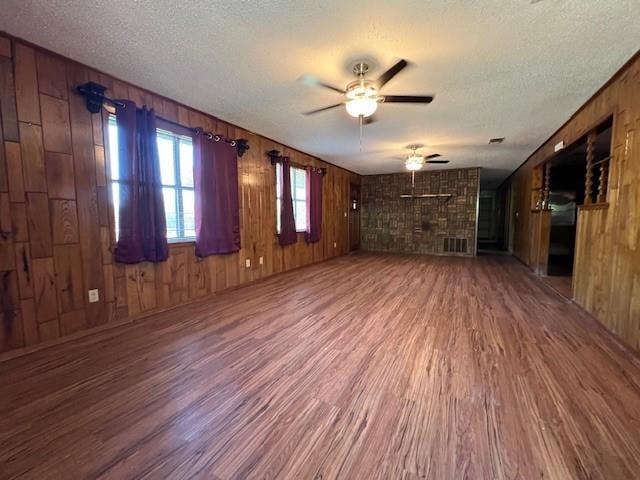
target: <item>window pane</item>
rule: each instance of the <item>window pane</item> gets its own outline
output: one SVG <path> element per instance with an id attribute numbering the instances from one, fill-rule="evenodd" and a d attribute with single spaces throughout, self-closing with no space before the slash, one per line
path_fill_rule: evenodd
<path id="1" fill-rule="evenodd" d="M 281 184 L 282 168 L 280 164 L 276 164 L 276 198 L 280 198 L 281 196 Z"/>
<path id="2" fill-rule="evenodd" d="M 276 200 L 276 223 L 277 231 L 279 234 L 281 228 L 280 223 L 281 202 L 280 198 L 279 197 Z"/>
<path id="3" fill-rule="evenodd" d="M 193 190 L 182 190 L 183 212 L 184 238 L 191 238 L 195 237 L 195 199 Z"/>
<path id="4" fill-rule="evenodd" d="M 306 200 L 306 171 L 302 169 L 293 168 L 292 171 L 292 196 L 294 200 Z"/>
<path id="5" fill-rule="evenodd" d="M 295 170 L 294 168 L 295 185 L 296 190 L 300 188 L 304 189 L 305 188 L 306 172 L 305 170 L 296 168 Z"/>
<path id="6" fill-rule="evenodd" d="M 175 185 L 174 147 L 173 138 L 164 134 L 157 133 L 157 140 L 160 162 L 161 180 L 164 185 Z"/>
<path id="7" fill-rule="evenodd" d="M 302 231 L 306 230 L 307 221 L 306 216 L 307 212 L 306 211 L 306 201 L 296 201 L 294 205 L 295 209 L 295 215 L 296 231 Z"/>
<path id="8" fill-rule="evenodd" d="M 164 186 L 163 191 L 167 229 L 167 238 L 171 239 L 174 238 L 178 238 L 178 222 L 176 208 L 176 192 L 175 188 L 165 187 Z"/>
<path id="9" fill-rule="evenodd" d="M 300 169 L 297 171 L 296 182 L 296 229 L 299 231 L 305 231 L 307 228 L 307 217 L 306 194 L 306 170 Z"/>
<path id="10" fill-rule="evenodd" d="M 119 220 L 120 198 L 120 185 L 116 182 L 112 182 L 111 185 L 113 202 L 114 220 L 116 242 L 119 238 Z"/>
<path id="11" fill-rule="evenodd" d="M 295 200 L 296 196 L 296 169 L 291 167 L 290 171 L 291 191 L 292 199 Z"/>
<path id="12" fill-rule="evenodd" d="M 119 175 L 119 168 L 118 145 L 118 136 L 116 118 L 114 115 L 110 115 L 108 121 L 108 133 L 109 151 L 109 155 L 111 175 L 111 179 L 115 180 L 120 178 Z"/>
<path id="13" fill-rule="evenodd" d="M 277 233 L 280 233 L 281 226 L 280 224 L 281 202 L 281 181 L 282 169 L 281 164 L 276 164 L 276 229 Z"/>
<path id="14" fill-rule="evenodd" d="M 193 167 L 193 146 L 191 140 L 182 138 L 179 145 L 180 159 L 179 158 L 180 168 L 180 178 L 182 186 L 190 187 L 194 187 L 194 180 L 193 176 L 194 172 Z"/>

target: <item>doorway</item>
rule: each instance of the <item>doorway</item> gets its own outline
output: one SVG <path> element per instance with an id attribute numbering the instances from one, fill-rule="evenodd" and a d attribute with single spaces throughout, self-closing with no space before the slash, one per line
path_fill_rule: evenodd
<path id="1" fill-rule="evenodd" d="M 349 222 L 349 250 L 354 251 L 359 250 L 360 246 L 360 206 L 361 202 L 360 197 L 360 184 L 350 183 L 349 210 L 348 220 Z"/>
<path id="2" fill-rule="evenodd" d="M 578 217 L 578 212 L 583 205 L 605 202 L 611 143 L 612 119 L 608 119 L 589 134 L 558 154 L 549 161 L 550 174 L 549 179 L 548 207 L 551 211 L 551 219 L 547 271 L 549 283 L 562 293 L 571 297 Z"/>
<path id="3" fill-rule="evenodd" d="M 499 188 L 494 190 L 481 190 L 478 203 L 478 227 L 477 231 L 478 253 L 503 253 L 507 251 L 507 246 L 505 240 L 505 208 L 507 200 L 507 190 L 503 188 Z"/>

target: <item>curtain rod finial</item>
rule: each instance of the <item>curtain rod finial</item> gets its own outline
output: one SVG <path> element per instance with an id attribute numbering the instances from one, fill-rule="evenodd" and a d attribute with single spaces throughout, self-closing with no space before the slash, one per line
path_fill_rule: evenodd
<path id="1" fill-rule="evenodd" d="M 267 154 L 269 157 L 272 165 L 276 164 L 281 157 L 281 155 L 279 151 L 274 149 L 267 152 Z"/>
<path id="2" fill-rule="evenodd" d="M 81 95 L 85 96 L 86 106 L 90 113 L 94 114 L 100 112 L 103 106 L 103 103 L 105 99 L 105 95 L 106 87 L 94 82 L 87 82 L 87 83 L 76 86 L 75 91 Z"/>
<path id="3" fill-rule="evenodd" d="M 250 147 L 247 139 L 237 139 L 236 141 L 235 139 L 235 144 L 238 156 L 241 157 L 250 149 Z"/>

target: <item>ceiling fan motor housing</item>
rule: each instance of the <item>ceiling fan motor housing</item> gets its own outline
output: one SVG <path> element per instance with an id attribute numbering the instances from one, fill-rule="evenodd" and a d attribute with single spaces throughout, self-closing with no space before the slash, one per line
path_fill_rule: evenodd
<path id="1" fill-rule="evenodd" d="M 377 99 L 377 88 L 374 82 L 362 79 L 361 80 L 357 80 L 348 84 L 346 90 L 345 94 L 348 100 L 352 100 L 366 98 L 370 98 Z"/>

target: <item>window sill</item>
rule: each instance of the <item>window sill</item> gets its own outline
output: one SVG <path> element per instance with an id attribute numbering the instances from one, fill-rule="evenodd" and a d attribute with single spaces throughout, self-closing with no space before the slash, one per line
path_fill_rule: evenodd
<path id="1" fill-rule="evenodd" d="M 195 245 L 195 238 L 184 238 L 186 239 L 182 239 L 168 240 L 167 242 L 170 247 L 173 246 L 186 246 Z M 110 250 L 111 252 L 115 252 L 115 250 L 117 246 L 117 241 L 115 244 L 111 245 Z"/>
<path id="2" fill-rule="evenodd" d="M 195 238 L 183 238 L 179 239 L 172 239 L 168 240 L 169 247 L 170 246 L 186 246 L 195 245 Z"/>

